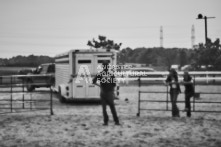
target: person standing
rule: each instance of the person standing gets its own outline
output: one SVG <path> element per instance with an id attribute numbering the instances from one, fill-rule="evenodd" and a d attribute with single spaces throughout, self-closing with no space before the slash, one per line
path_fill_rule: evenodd
<path id="1" fill-rule="evenodd" d="M 165 82 L 166 82 L 166 84 L 170 86 L 170 96 L 172 107 L 172 117 L 180 117 L 179 110 L 179 108 L 177 106 L 177 99 L 180 92 L 181 94 L 180 84 L 179 86 L 177 71 L 176 73 L 175 69 L 170 69 L 170 72 Z"/>
<path id="2" fill-rule="evenodd" d="M 120 125 L 116 110 L 114 103 L 114 99 L 115 97 L 114 92 L 114 88 L 116 85 L 116 79 L 113 73 L 110 72 L 108 66 L 109 68 L 109 63 L 105 61 L 102 63 L 103 67 L 103 71 L 97 74 L 93 80 L 93 84 L 94 84 L 100 87 L 100 95 L 102 107 L 103 114 L 103 118 L 104 124 L 102 125 L 108 125 L 108 123 L 109 119 L 106 108 L 108 104 L 109 105 L 113 118 L 115 122 L 115 125 Z M 100 81 L 100 84 L 97 84 L 97 81 Z"/>
<path id="3" fill-rule="evenodd" d="M 183 79 L 183 83 L 185 87 L 185 107 L 184 111 L 188 112 L 187 113 L 187 115 L 186 113 L 187 117 L 191 117 L 191 105 L 190 100 L 192 96 L 193 98 L 194 94 L 194 88 L 192 80 L 192 78 L 189 74 L 188 71 L 184 71 Z"/>

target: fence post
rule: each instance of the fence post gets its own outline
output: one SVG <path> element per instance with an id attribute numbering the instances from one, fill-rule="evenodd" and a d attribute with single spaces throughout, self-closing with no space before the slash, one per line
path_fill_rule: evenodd
<path id="1" fill-rule="evenodd" d="M 166 110 L 168 110 L 168 85 L 166 85 L 166 90 L 167 94 L 166 97 L 167 99 Z"/>
<path id="2" fill-rule="evenodd" d="M 137 115 L 139 118 L 140 114 L 140 93 L 141 93 L 139 89 L 138 96 L 138 111 Z"/>
<path id="3" fill-rule="evenodd" d="M 213 84 L 217 83 L 216 82 L 215 79 L 216 75 L 214 73 L 213 77 L 214 79 L 213 80 Z"/>
<path id="4" fill-rule="evenodd" d="M 53 106 L 52 93 L 52 89 L 50 85 L 50 114 L 53 115 L 54 114 L 53 111 Z"/>
<path id="5" fill-rule="evenodd" d="M 194 82 L 193 80 L 194 86 L 194 90 L 193 103 L 193 113 L 195 110 L 195 74 L 194 77 Z"/>
<path id="6" fill-rule="evenodd" d="M 140 95 L 141 91 L 140 93 L 141 80 L 139 75 L 138 82 L 138 86 L 139 90 L 138 91 L 138 111 L 137 116 L 140 116 Z"/>
<path id="7" fill-rule="evenodd" d="M 12 96 L 13 92 L 12 87 L 13 89 L 12 84 L 12 75 L 10 78 L 11 90 L 11 105 L 10 103 L 11 109 L 11 113 L 13 110 L 12 111 L 13 108 L 13 94 Z"/>
<path id="8" fill-rule="evenodd" d="M 138 81 L 138 85 L 140 89 L 141 86 L 141 77 L 139 76 Z"/>
<path id="9" fill-rule="evenodd" d="M 30 93 L 30 110 L 32 110 L 32 93 Z"/>
<path id="10" fill-rule="evenodd" d="M 22 94 L 23 92 L 22 96 L 22 100 L 23 104 L 22 108 L 24 109 L 25 108 L 24 103 L 24 78 L 22 78 Z"/>

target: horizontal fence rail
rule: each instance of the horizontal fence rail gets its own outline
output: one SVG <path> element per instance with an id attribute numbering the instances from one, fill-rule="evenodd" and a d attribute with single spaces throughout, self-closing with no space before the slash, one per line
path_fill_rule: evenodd
<path id="1" fill-rule="evenodd" d="M 30 86 L 30 83 L 27 83 L 27 80 L 33 78 L 37 78 L 42 77 L 48 79 L 53 79 L 53 77 L 51 74 L 47 75 L 46 74 L 41 76 L 37 75 L 20 75 L 4 76 L 0 76 L 0 114 L 15 113 L 16 113 L 45 110 L 49 110 L 51 115 L 53 115 L 53 102 L 52 100 L 53 96 L 53 92 L 51 86 L 54 84 L 50 81 L 44 80 L 37 83 L 31 83 L 31 86 L 44 87 L 48 87 L 40 90 L 28 91 L 26 89 L 27 86 Z"/>
<path id="2" fill-rule="evenodd" d="M 135 84 L 139 81 L 137 80 L 140 76 L 142 79 L 142 84 L 162 84 L 169 73 L 170 72 L 158 72 L 160 71 L 152 72 L 140 72 L 143 73 L 141 76 L 139 72 L 132 74 L 131 73 L 127 71 L 125 72 L 117 72 L 116 75 L 117 79 L 120 83 L 128 85 L 131 84 Z M 221 83 L 221 72 L 219 71 L 192 71 L 188 73 L 195 79 L 195 83 L 201 85 L 220 85 Z M 182 80 L 184 72 L 178 72 L 178 76 L 179 80 Z"/>

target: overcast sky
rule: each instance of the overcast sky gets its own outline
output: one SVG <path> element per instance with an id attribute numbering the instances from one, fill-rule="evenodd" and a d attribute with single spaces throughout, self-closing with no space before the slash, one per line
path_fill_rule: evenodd
<path id="1" fill-rule="evenodd" d="M 217 18 L 208 20 L 208 37 L 214 40 L 221 37 L 221 0 L 0 0 L 0 58 L 7 58 L 18 55 L 31 55 L 29 54 L 54 56 L 57 54 L 73 49 L 85 49 L 90 48 L 86 45 L 88 40 L 96 39 L 99 35 L 103 35 L 110 39 L 118 43 L 123 43 L 122 48 L 128 47 L 132 48 L 143 47 L 160 47 L 160 26 L 163 26 L 163 45 L 165 48 L 174 47 L 180 47 L 191 48 L 191 26 L 195 25 L 195 44 L 205 41 L 205 25 L 204 20 L 196 20 L 197 16 L 200 12 L 208 17 L 213 16 Z"/>

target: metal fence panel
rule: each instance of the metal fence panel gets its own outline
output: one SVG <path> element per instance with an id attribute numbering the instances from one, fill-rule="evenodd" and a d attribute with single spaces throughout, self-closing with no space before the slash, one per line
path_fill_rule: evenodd
<path id="1" fill-rule="evenodd" d="M 28 112 L 32 111 L 49 110 L 51 115 L 53 115 L 53 103 L 52 99 L 53 97 L 51 85 L 47 88 L 41 89 L 42 90 L 37 90 L 30 92 L 25 89 L 27 85 L 27 83 L 25 82 L 23 77 L 27 77 L 25 74 L 24 76 L 18 75 L 14 75 L 12 76 L 0 76 L 1 81 L 0 82 L 0 114 L 15 113 Z M 40 84 L 44 85 L 49 83 L 38 83 L 38 85 Z M 47 76 L 52 76 L 50 75 L 44 75 Z M 34 82 L 33 85 L 35 84 Z"/>

